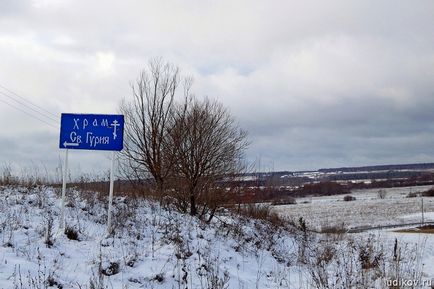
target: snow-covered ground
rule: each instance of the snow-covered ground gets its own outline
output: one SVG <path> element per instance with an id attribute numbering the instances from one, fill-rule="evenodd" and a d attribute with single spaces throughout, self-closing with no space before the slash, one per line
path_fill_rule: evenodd
<path id="1" fill-rule="evenodd" d="M 379 189 L 357 190 L 350 194 L 357 199 L 354 201 L 343 201 L 344 195 L 340 195 L 306 198 L 299 198 L 296 205 L 283 205 L 275 206 L 274 210 L 280 214 L 291 219 L 297 220 L 301 217 L 305 220 L 308 225 L 317 229 L 333 226 L 342 226 L 346 228 L 399 224 L 411 222 L 420 222 L 422 216 L 421 211 L 422 199 L 419 197 L 407 198 L 409 193 L 415 193 L 428 190 L 432 186 L 420 186 L 418 187 L 388 188 L 384 199 L 379 198 L 378 193 Z M 434 212 L 434 198 L 427 197 L 423 199 L 424 212 Z M 430 220 L 430 215 L 425 214 L 425 220 Z"/>
<path id="2" fill-rule="evenodd" d="M 60 201 L 56 190 L 49 187 L 20 188 L 0 186 L 0 288 L 165 288 L 206 288 L 210 289 L 229 288 L 360 288 L 360 284 L 377 288 L 385 288 L 384 283 L 397 274 L 403 278 L 429 279 L 434 276 L 434 241 L 414 234 L 403 235 L 387 231 L 346 235 L 331 235 L 311 233 L 303 229 L 303 225 L 291 226 L 277 226 L 267 221 L 256 220 L 224 211 L 219 213 L 210 225 L 195 218 L 178 212 L 171 206 L 161 206 L 155 202 L 138 199 L 116 198 L 114 204 L 114 234 L 107 235 L 106 224 L 107 197 L 98 194 L 73 191 L 68 192 L 66 211 L 68 234 L 59 229 Z M 399 262 L 393 260 L 397 250 L 399 254 Z M 399 245 L 394 253 L 395 236 Z"/>
<path id="3" fill-rule="evenodd" d="M 108 236 L 106 232 L 106 201 L 100 202 L 93 192 L 84 197 L 79 192 L 70 192 L 66 208 L 67 227 L 78 233 L 78 240 L 69 239 L 59 227 L 60 201 L 52 187 L 30 188 L 0 188 L 0 236 L 2 243 L 0 247 L 0 288 L 208 288 L 293 288 L 298 282 L 287 265 L 295 262 L 295 238 L 288 232 L 272 229 L 264 223 L 252 221 L 245 218 L 233 218 L 229 214 L 221 215 L 211 224 L 205 224 L 195 218 L 177 212 L 170 208 L 162 208 L 158 204 L 143 200 L 128 200 L 124 198 L 117 198 L 114 203 L 114 235 Z"/>
<path id="4" fill-rule="evenodd" d="M 416 187 L 387 188 L 384 200 L 379 197 L 378 189 L 356 190 L 350 194 L 357 199 L 353 201 L 343 201 L 344 195 L 299 198 L 296 205 L 281 205 L 272 207 L 275 212 L 296 222 L 300 217 L 312 228 L 319 230 L 334 227 L 348 229 L 362 227 L 417 223 L 422 221 L 422 200 L 421 196 L 408 198 L 409 193 L 416 193 L 425 191 L 432 188 L 432 186 L 420 186 Z M 421 278 L 425 283 L 419 288 L 434 288 L 434 264 L 434 234 L 404 233 L 396 232 L 396 229 L 385 229 L 383 230 L 375 230 L 351 235 L 364 240 L 367 236 L 375 236 L 377 242 L 383 246 L 383 250 L 393 250 L 395 239 L 406 248 L 413 246 L 412 251 L 405 253 L 414 258 L 412 268 L 421 272 Z M 424 197 L 423 200 L 424 222 L 434 221 L 434 198 Z"/>

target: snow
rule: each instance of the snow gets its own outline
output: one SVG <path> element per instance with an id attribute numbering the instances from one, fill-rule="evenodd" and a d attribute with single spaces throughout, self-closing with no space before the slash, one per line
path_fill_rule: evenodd
<path id="1" fill-rule="evenodd" d="M 273 210 L 286 217 L 295 221 L 302 217 L 311 228 L 320 229 L 328 227 L 338 227 L 351 228 L 401 224 L 417 223 L 421 221 L 421 197 L 407 198 L 408 193 L 422 192 L 429 189 L 433 186 L 420 186 L 416 187 L 386 188 L 386 196 L 383 200 L 378 197 L 378 189 L 357 190 L 350 194 L 355 197 L 357 201 L 343 202 L 344 195 L 339 195 L 319 197 L 310 197 L 297 199 L 297 205 L 289 205 L 275 206 Z M 396 232 L 397 229 L 382 229 L 355 234 L 349 234 L 357 239 L 363 239 L 373 234 L 384 247 L 385 251 L 391 251 L 396 240 L 406 248 L 416 248 L 407 255 L 417 259 L 414 266 L 420 265 L 422 274 L 421 278 L 426 282 L 421 288 L 432 288 L 427 284 L 434 285 L 434 241 L 434 234 L 416 233 L 404 233 Z M 426 222 L 434 221 L 434 198 L 424 197 L 424 218 Z"/>
<path id="2" fill-rule="evenodd" d="M 54 189 L 45 187 L 29 189 L 0 188 L 0 220 L 2 245 L 0 249 L 0 288 L 27 288 L 46 288 L 46 280 L 50 279 L 54 285 L 61 284 L 63 288 L 91 288 L 91 282 L 98 288 L 180 288 L 217 288 L 220 281 L 222 288 L 282 288 L 295 281 L 290 279 L 289 269 L 285 264 L 294 260 L 295 239 L 287 232 L 272 229 L 268 225 L 243 218 L 234 219 L 228 213 L 220 219 L 231 219 L 227 223 L 216 219 L 210 226 L 193 217 L 179 213 L 171 208 L 164 208 L 150 201 L 116 198 L 114 202 L 115 212 L 113 219 L 115 235 L 107 235 L 105 199 L 92 193 L 85 195 L 76 191 L 70 192 L 66 212 L 67 226 L 78 232 L 78 240 L 71 240 L 59 229 L 60 201 Z M 49 226 L 53 230 L 51 238 L 53 244 L 50 248 L 45 242 Z"/>
<path id="3" fill-rule="evenodd" d="M 210 225 L 178 211 L 171 205 L 160 206 L 156 201 L 119 197 L 114 199 L 113 234 L 107 234 L 106 222 L 107 196 L 91 192 L 69 191 L 66 209 L 67 228 L 77 233 L 77 241 L 71 233 L 69 237 L 59 228 L 60 202 L 58 189 L 42 186 L 29 188 L 23 187 L 0 187 L 0 237 L 2 242 L 0 248 L 0 288 L 214 288 L 315 288 L 314 274 L 328 274 L 329 282 L 358 281 L 357 272 L 343 276 L 342 265 L 349 262 L 359 269 L 359 249 L 365 247 L 374 233 L 375 248 L 384 258 L 384 267 L 389 261 L 396 237 L 404 255 L 401 263 L 407 266 L 402 269 L 402 276 L 417 276 L 413 273 L 421 272 L 423 279 L 434 278 L 434 235 L 397 233 L 390 230 L 346 235 L 308 234 L 292 226 L 279 227 L 267 222 L 236 215 L 226 210 L 220 211 Z M 341 196 L 333 196 L 322 198 L 312 198 L 312 203 L 319 207 L 337 203 L 347 205 L 340 201 Z M 355 202 L 371 204 L 375 195 L 374 191 L 353 193 L 359 199 Z M 401 201 L 407 189 L 388 190 L 387 201 Z M 382 288 L 390 272 L 372 282 L 374 288 Z M 313 224 L 320 224 L 317 214 L 307 211 L 306 220 Z M 403 221 L 417 219 L 416 213 L 397 214 Z M 333 247 L 333 258 L 324 263 L 324 256 Z M 301 211 L 304 204 L 286 207 Z M 425 214 L 427 221 L 434 218 L 433 211 Z M 421 270 L 408 270 L 413 267 L 420 263 Z M 342 212 L 338 207 L 334 213 L 339 216 Z M 369 220 L 369 218 L 358 218 L 358 222 Z M 341 279 L 335 279 L 338 272 Z"/>
<path id="4" fill-rule="evenodd" d="M 403 220 L 407 223 L 414 222 L 420 222 L 422 217 L 422 216 L 421 212 L 417 213 L 400 216 L 398 217 Z M 427 222 L 434 222 L 434 212 L 424 212 L 424 221 Z"/>
<path id="5" fill-rule="evenodd" d="M 386 195 L 383 200 L 378 197 L 378 189 L 356 190 L 351 193 L 357 200 L 348 202 L 343 201 L 344 195 L 336 195 L 330 196 L 301 198 L 297 199 L 297 205 L 283 205 L 275 206 L 274 210 L 280 214 L 291 219 L 296 220 L 302 217 L 310 227 L 318 229 L 329 226 L 342 226 L 346 228 L 354 228 L 368 226 L 374 226 L 400 224 L 406 223 L 408 220 L 403 217 L 411 214 L 416 222 L 421 220 L 421 197 L 408 198 L 407 196 L 410 192 L 414 193 L 428 190 L 432 186 L 422 186 L 418 187 L 413 187 L 391 188 L 385 189 Z M 424 198 L 424 212 L 434 212 L 434 198 Z"/>

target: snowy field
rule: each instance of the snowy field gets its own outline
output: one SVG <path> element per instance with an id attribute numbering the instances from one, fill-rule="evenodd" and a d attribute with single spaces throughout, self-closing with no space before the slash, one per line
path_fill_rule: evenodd
<path id="1" fill-rule="evenodd" d="M 419 186 L 417 187 L 387 188 L 384 199 L 380 198 L 378 193 L 379 189 L 355 190 L 350 194 L 357 199 L 353 201 L 343 201 L 344 195 L 304 198 L 297 198 L 297 205 L 288 205 L 274 206 L 273 210 L 279 214 L 289 218 L 296 222 L 301 216 L 308 226 L 317 230 L 335 227 L 347 229 L 389 225 L 416 223 L 421 222 L 422 216 L 421 210 L 422 204 L 422 197 L 407 198 L 408 194 L 422 192 L 432 188 L 432 186 Z M 383 230 L 374 230 L 351 235 L 363 238 L 367 236 L 374 236 L 383 244 L 384 248 L 392 248 L 396 238 L 399 243 L 416 246 L 418 249 L 408 254 L 418 259 L 413 266 L 419 267 L 424 284 L 419 288 L 434 288 L 434 240 L 434 234 L 402 233 L 395 232 L 398 229 L 385 229 Z M 434 221 L 434 197 L 423 197 L 424 221 Z"/>
<path id="2" fill-rule="evenodd" d="M 297 205 L 285 205 L 275 206 L 273 209 L 280 214 L 291 219 L 296 220 L 302 217 L 311 228 L 319 229 L 334 226 L 342 226 L 347 229 L 361 227 L 399 224 L 417 222 L 421 221 L 421 207 L 422 201 L 420 197 L 408 198 L 408 193 L 416 193 L 430 189 L 433 186 L 421 186 L 417 187 L 388 188 L 383 190 L 386 192 L 384 199 L 379 198 L 378 193 L 379 189 L 355 190 L 350 194 L 357 199 L 354 201 L 343 201 L 344 195 L 340 195 L 308 198 L 297 198 Z M 424 212 L 434 212 L 434 197 L 423 197 L 424 207 Z M 433 215 L 427 214 L 424 221 L 434 221 Z"/>
<path id="3" fill-rule="evenodd" d="M 268 221 L 246 218 L 226 211 L 220 212 L 210 225 L 178 212 L 171 206 L 162 207 L 151 201 L 116 198 L 114 204 L 114 234 L 107 234 L 106 219 L 107 200 L 96 193 L 69 191 L 66 209 L 67 234 L 59 228 L 60 202 L 57 191 L 49 187 L 0 187 L 0 289 L 76 288 L 101 289 L 120 288 L 209 289 L 292 288 L 299 289 L 322 288 L 385 288 L 386 282 L 397 276 L 408 279 L 429 280 L 434 276 L 434 241 L 417 234 L 399 234 L 386 231 L 344 235 L 334 235 L 311 233 L 300 227 L 274 225 Z M 366 201 L 370 201 L 369 193 L 361 192 Z M 396 236 L 398 241 L 398 251 L 394 249 Z"/>

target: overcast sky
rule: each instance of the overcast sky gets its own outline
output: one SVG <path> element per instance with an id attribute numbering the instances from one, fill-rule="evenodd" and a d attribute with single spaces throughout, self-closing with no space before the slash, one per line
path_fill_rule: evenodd
<path id="1" fill-rule="evenodd" d="M 116 113 L 121 99 L 131 97 L 131 84 L 151 57 L 161 57 L 179 66 L 183 73 L 194 76 L 193 89 L 196 95 L 218 99 L 231 110 L 243 128 L 248 130 L 251 144 L 246 157 L 252 161 L 261 159 L 261 170 L 300 170 L 326 167 L 434 161 L 434 1 L 387 1 L 375 0 L 347 1 L 269 1 L 235 0 L 165 1 L 1 0 L 0 5 L 0 121 L 0 165 L 9 163 L 26 168 L 43 165 L 52 171 L 64 153 L 58 149 L 60 112 L 95 113 Z M 108 152 L 73 151 L 70 159 L 72 170 L 89 172 L 109 169 Z M 19 98 L 5 88 L 54 114 L 54 121 L 39 115 L 43 122 L 13 108 L 11 104 L 36 115 L 33 111 L 13 100 Z"/>

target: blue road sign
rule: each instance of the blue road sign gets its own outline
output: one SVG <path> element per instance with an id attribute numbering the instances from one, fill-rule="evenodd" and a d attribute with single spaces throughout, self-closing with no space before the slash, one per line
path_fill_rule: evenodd
<path id="1" fill-rule="evenodd" d="M 62 113 L 61 118 L 60 138 L 59 147 L 63 149 L 74 149 L 97 150 L 120 151 L 123 149 L 123 139 L 124 117 L 123 115 L 108 115 L 86 114 L 76 114 Z"/>

